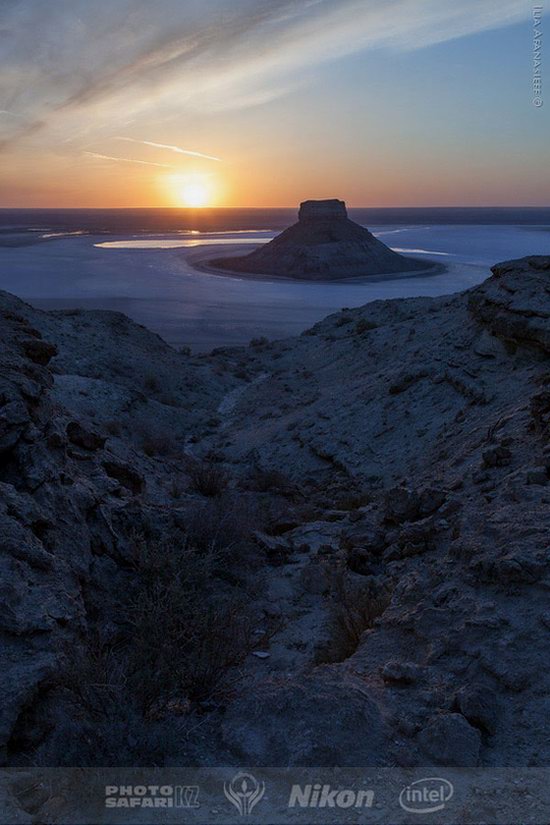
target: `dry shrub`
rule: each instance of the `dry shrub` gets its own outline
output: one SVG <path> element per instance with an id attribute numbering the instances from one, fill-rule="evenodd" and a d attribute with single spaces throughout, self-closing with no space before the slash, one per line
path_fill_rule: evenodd
<path id="1" fill-rule="evenodd" d="M 229 670 L 242 662 L 252 647 L 251 619 L 243 596 L 236 590 L 232 591 L 216 589 L 216 568 L 220 561 L 216 549 L 204 552 L 189 544 L 180 547 L 162 543 L 141 543 L 136 546 L 135 570 L 140 582 L 128 608 L 128 621 L 132 629 L 129 653 L 130 677 L 143 704 L 146 708 L 161 695 L 179 695 L 197 701 L 211 698 L 220 690 Z"/>
<path id="2" fill-rule="evenodd" d="M 145 376 L 143 381 L 143 385 L 146 390 L 151 393 L 158 393 L 161 389 L 161 384 L 159 380 L 157 375 L 153 373 L 150 373 Z"/>
<path id="3" fill-rule="evenodd" d="M 175 455 L 178 451 L 178 446 L 177 441 L 173 433 L 169 430 L 161 427 L 157 427 L 142 425 L 138 431 L 142 449 L 145 454 L 150 457 Z"/>
<path id="4" fill-rule="evenodd" d="M 249 346 L 253 348 L 264 348 L 269 345 L 269 341 L 267 337 L 262 336 L 260 337 L 255 337 L 250 340 Z"/>
<path id="5" fill-rule="evenodd" d="M 353 322 L 353 315 L 351 315 L 346 313 L 342 313 L 335 321 L 335 326 L 338 328 Z"/>
<path id="6" fill-rule="evenodd" d="M 44 692 L 32 715 L 23 717 L 10 747 L 38 765 L 161 765 L 181 757 L 182 741 L 204 717 L 205 711 L 217 709 L 241 676 L 239 665 L 260 641 L 252 632 L 255 624 L 245 590 L 223 581 L 220 573 L 225 563 L 221 547 L 199 548 L 184 540 L 158 540 L 137 529 L 131 540 L 132 555 L 128 559 L 128 589 L 113 595 L 117 600 L 106 604 L 103 617 L 116 615 L 117 634 L 108 634 L 109 642 L 102 640 L 101 624 L 96 628 L 92 625 L 81 645 L 70 644 L 66 652 L 65 663 L 49 693 Z M 47 699 L 55 694 L 54 702 Z"/>
<path id="7" fill-rule="evenodd" d="M 190 721 L 184 716 L 171 716 L 152 723 L 145 718 L 129 669 L 129 658 L 126 648 L 102 644 L 93 631 L 80 649 L 68 649 L 64 667 L 59 673 L 52 691 L 54 702 L 48 702 L 48 698 L 33 705 L 33 715 L 19 723 L 24 740 L 13 743 L 21 753 L 25 753 L 25 761 L 38 766 L 77 766 L 162 765 L 178 756 Z M 36 739 L 36 731 L 47 734 Z M 28 741 L 28 730 L 35 741 Z"/>
<path id="8" fill-rule="evenodd" d="M 270 469 L 256 468 L 248 483 L 248 488 L 258 492 L 264 492 L 278 493 L 282 495 L 291 497 L 297 494 L 298 491 L 295 484 L 283 473 L 275 469 Z"/>
<path id="9" fill-rule="evenodd" d="M 319 652 L 316 659 L 317 663 L 334 663 L 343 661 L 355 653 L 359 645 L 362 635 L 373 626 L 374 622 L 387 608 L 391 600 L 391 592 L 388 587 L 378 585 L 372 581 L 358 584 L 356 580 L 351 580 L 344 569 L 339 569 L 334 579 L 328 618 L 328 642 Z"/>
<path id="10" fill-rule="evenodd" d="M 256 503 L 244 494 L 227 492 L 209 500 L 200 508 L 195 508 L 188 513 L 186 521 L 187 535 L 190 542 L 202 552 L 214 553 L 216 558 L 216 568 L 224 567 L 229 563 L 232 567 L 241 562 L 251 544 L 251 538 L 254 531 L 263 529 L 264 515 L 260 512 Z"/>
<path id="11" fill-rule="evenodd" d="M 191 490 L 206 497 L 214 497 L 219 496 L 227 489 L 229 481 L 229 476 L 221 464 L 211 459 L 204 459 L 188 458 L 186 464 L 186 468 L 190 481 L 190 486 Z"/>
<path id="12" fill-rule="evenodd" d="M 355 334 L 360 335 L 366 332 L 377 328 L 377 324 L 365 318 L 360 318 L 357 322 L 355 326 Z"/>

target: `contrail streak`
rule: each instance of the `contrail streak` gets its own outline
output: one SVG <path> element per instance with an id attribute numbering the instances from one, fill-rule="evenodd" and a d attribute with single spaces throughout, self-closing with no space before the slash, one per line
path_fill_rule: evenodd
<path id="1" fill-rule="evenodd" d="M 173 168 L 172 164 L 159 163 L 146 161 L 135 159 L 120 157 L 109 156 L 89 151 L 85 151 L 84 154 L 97 159 L 103 159 L 107 160 L 145 165 L 168 168 Z"/>
<path id="2" fill-rule="evenodd" d="M 184 149 L 175 145 L 163 144 L 145 140 L 134 139 L 129 137 L 117 136 L 116 139 L 128 142 L 136 143 L 167 150 L 180 154 L 206 159 L 218 162 L 223 162 L 219 157 L 209 155 L 199 152 Z"/>

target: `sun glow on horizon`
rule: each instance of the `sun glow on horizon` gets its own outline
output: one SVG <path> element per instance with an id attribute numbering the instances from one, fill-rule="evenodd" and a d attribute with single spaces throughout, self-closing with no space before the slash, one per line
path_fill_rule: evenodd
<path id="1" fill-rule="evenodd" d="M 170 191 L 171 199 L 176 205 L 191 208 L 204 208 L 212 205 L 215 199 L 214 194 L 214 185 L 209 175 L 199 173 L 191 175 L 170 175 L 168 181 L 168 186 Z"/>
<path id="2" fill-rule="evenodd" d="M 209 205 L 209 194 L 208 189 L 204 184 L 198 183 L 187 184 L 182 187 L 181 194 L 181 202 L 186 206 L 196 208 L 201 208 Z"/>

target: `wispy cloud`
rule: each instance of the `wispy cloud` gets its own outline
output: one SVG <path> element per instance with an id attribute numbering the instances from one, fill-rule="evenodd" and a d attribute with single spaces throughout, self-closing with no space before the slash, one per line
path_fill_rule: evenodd
<path id="1" fill-rule="evenodd" d="M 83 154 L 92 158 L 117 162 L 131 163 L 166 168 L 174 168 L 171 164 L 161 163 L 137 159 L 106 155 L 89 151 L 85 151 Z"/>
<path id="2" fill-rule="evenodd" d="M 3 146 L 47 129 L 52 131 L 51 142 L 59 146 L 66 134 L 99 121 L 109 123 L 115 136 L 126 119 L 136 120 L 136 128 L 150 130 L 151 112 L 182 117 L 200 108 L 209 112 L 263 104 L 285 94 L 306 76 L 313 78 L 315 67 L 357 52 L 376 49 L 412 50 L 506 25 L 530 16 L 525 0 L 357 0 L 210 0 L 202 5 L 192 0 L 116 0 L 74 0 L 50 4 L 40 0 L 20 0 L 2 9 L 2 55 L 0 59 L 0 98 L 8 110 L 25 111 L 27 123 L 11 128 Z M 141 141 L 147 145 L 197 157 L 206 156 L 169 144 Z"/>
<path id="3" fill-rule="evenodd" d="M 196 151 L 187 150 L 175 145 L 166 144 L 145 140 L 134 139 L 134 138 L 123 136 L 116 136 L 117 140 L 140 144 L 171 151 L 176 153 L 199 158 L 207 159 L 213 161 L 221 162 L 221 158 Z"/>

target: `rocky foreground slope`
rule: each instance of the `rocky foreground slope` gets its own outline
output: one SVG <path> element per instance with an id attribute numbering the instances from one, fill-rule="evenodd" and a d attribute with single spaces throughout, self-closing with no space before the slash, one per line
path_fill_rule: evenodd
<path id="1" fill-rule="evenodd" d="M 6 764 L 545 765 L 550 757 L 547 732 L 550 646 L 550 257 L 533 257 L 497 265 L 484 285 L 446 298 L 382 301 L 332 315 L 295 340 L 252 342 L 248 349 L 221 349 L 201 358 L 173 351 L 156 336 L 114 312 L 39 312 L 3 292 L 0 298 L 0 532 L 2 607 L 0 614 L 0 756 Z"/>

